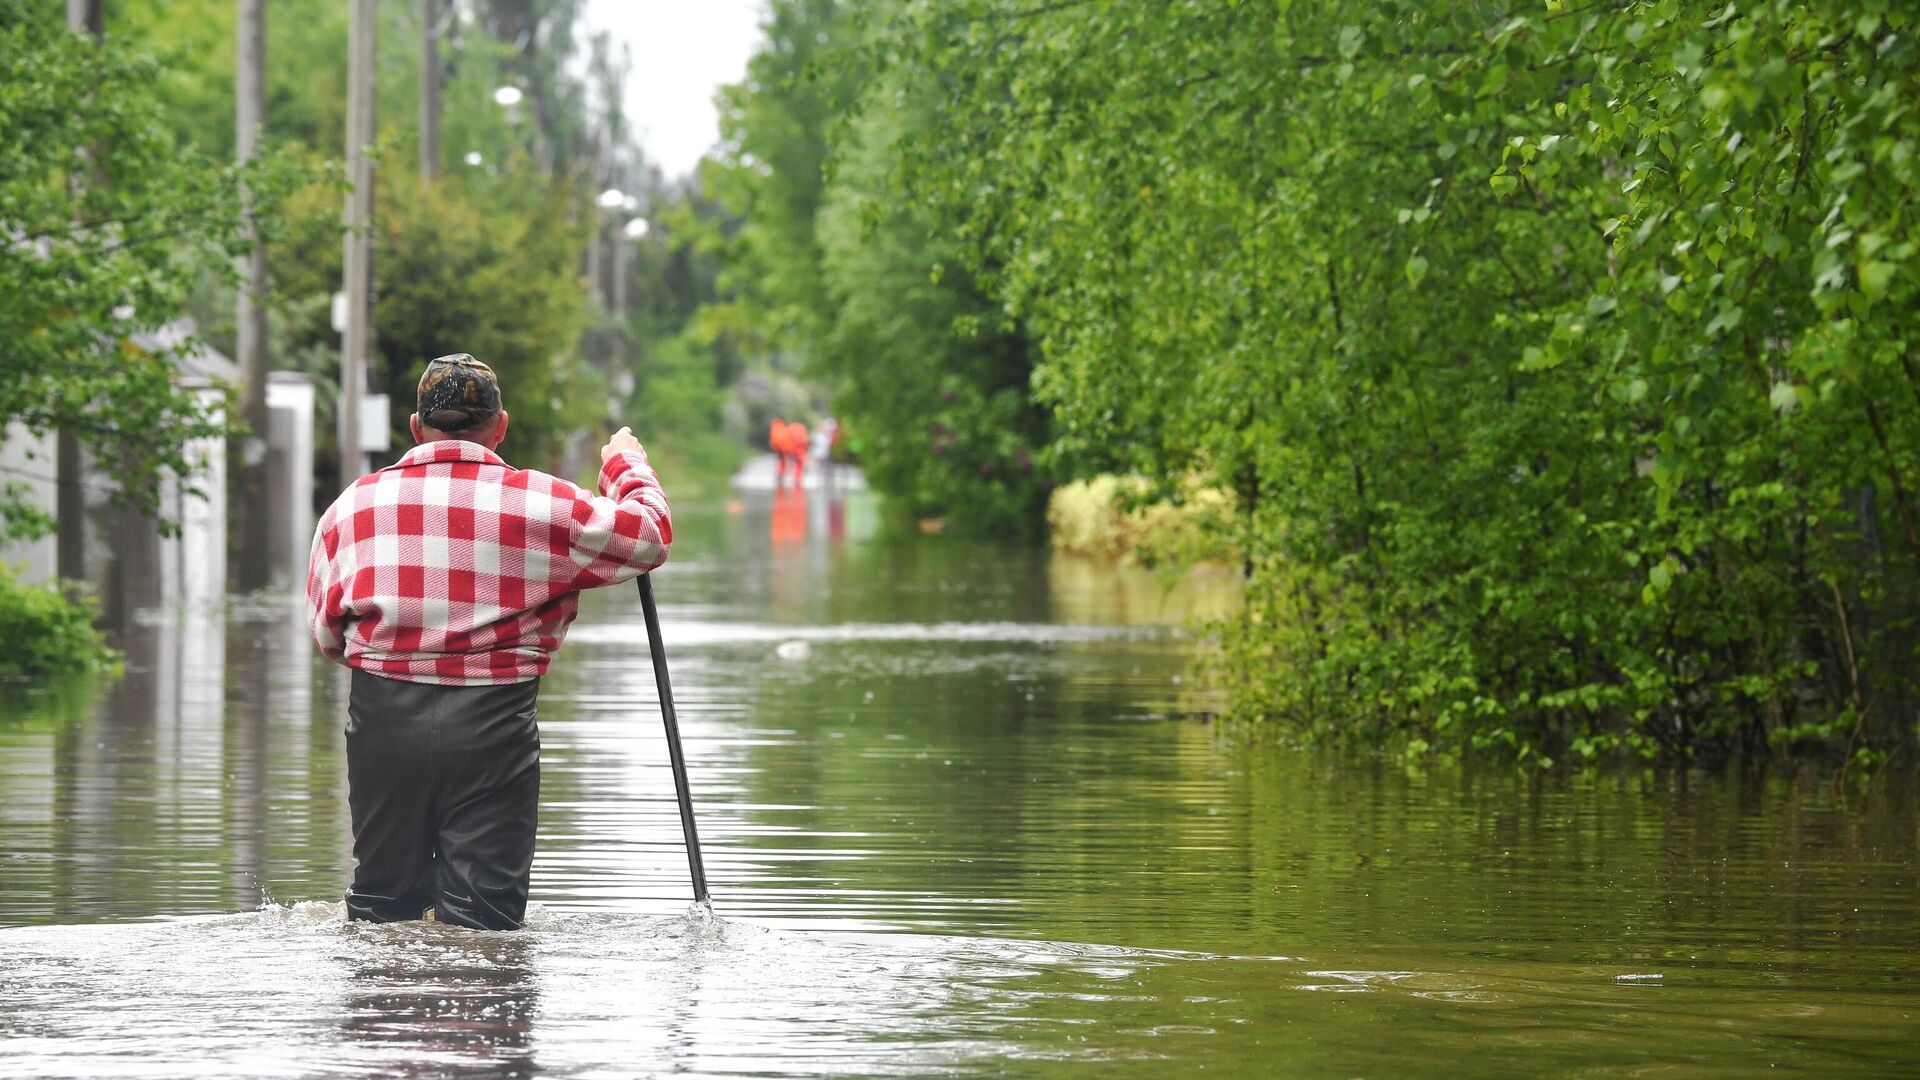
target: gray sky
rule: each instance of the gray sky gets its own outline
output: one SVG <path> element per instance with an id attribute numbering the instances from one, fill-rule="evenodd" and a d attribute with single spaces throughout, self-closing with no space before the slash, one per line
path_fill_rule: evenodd
<path id="1" fill-rule="evenodd" d="M 626 111 L 644 149 L 670 177 L 691 172 L 700 158 L 718 139 L 717 114 L 712 99 L 719 85 L 739 81 L 759 36 L 764 0 L 588 0 L 584 21 L 590 29 L 606 29 L 631 48 L 634 66 L 627 92 Z"/>

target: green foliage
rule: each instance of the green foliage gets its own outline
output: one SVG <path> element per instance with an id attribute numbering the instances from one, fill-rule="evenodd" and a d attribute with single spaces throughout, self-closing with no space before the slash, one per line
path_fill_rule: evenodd
<path id="1" fill-rule="evenodd" d="M 344 130 L 346 8 L 323 0 L 284 0 L 267 11 L 267 140 L 279 148 L 242 170 L 223 165 L 234 155 L 235 8 L 228 0 L 130 0 L 108 4 L 104 43 L 65 31 L 57 8 L 0 0 L 0 294 L 0 318 L 17 332 L 0 362 L 0 419 L 75 434 L 112 468 L 129 501 L 153 510 L 163 472 L 192 479 L 182 448 L 191 439 L 230 433 L 217 414 L 174 386 L 173 356 L 138 345 L 148 331 L 191 312 L 215 346 L 231 349 L 236 257 L 245 252 L 239 196 L 244 181 L 270 252 L 270 367 L 306 369 L 318 378 L 321 499 L 332 495 L 338 336 L 329 323 L 329 298 L 340 286 L 340 189 L 334 168 Z M 674 282 L 694 294 L 669 321 L 638 317 L 607 351 L 590 355 L 582 340 L 601 312 L 580 270 L 596 222 L 608 264 L 624 249 L 618 215 L 600 215 L 593 202 L 605 185 L 658 196 L 652 210 L 693 197 L 661 186 L 619 115 L 627 62 L 606 37 L 576 32 L 584 0 L 486 0 L 442 7 L 442 176 L 428 184 L 415 175 L 418 4 L 380 4 L 374 388 L 388 391 L 401 446 L 421 362 L 442 352 L 473 351 L 500 371 L 514 422 L 507 451 L 515 461 L 558 471 L 585 465 L 594 428 L 623 423 L 635 404 L 605 390 L 627 370 L 673 402 L 639 401 L 639 411 L 694 426 L 670 432 L 668 454 L 699 460 L 704 471 L 724 472 L 741 446 L 723 441 L 717 399 L 738 369 L 728 347 L 681 338 L 693 307 L 712 297 L 713 265 L 695 260 L 635 274 L 628 287 L 646 297 Z M 51 526 L 0 480 L 0 537 L 37 535 Z M 493 96 L 503 84 L 520 88 L 525 100 L 505 107 Z"/>
<path id="2" fill-rule="evenodd" d="M 576 345 L 591 315 L 577 260 L 587 232 L 568 188 L 524 167 L 475 187 L 457 176 L 427 183 L 403 171 L 381 177 L 376 201 L 374 257 L 382 284 L 375 303 L 376 389 L 389 395 L 389 423 L 397 448 L 412 445 L 407 425 L 422 365 L 434 356 L 468 351 L 497 370 L 512 423 L 503 454 L 522 467 L 557 469 L 566 441 L 605 416 L 606 402 Z M 301 241 L 276 253 L 277 279 L 286 295 L 326 297 L 339 281 L 342 249 L 336 237 L 310 230 Z M 336 339 L 324 303 L 304 305 L 290 341 L 325 345 Z M 323 348 L 319 357 L 329 378 L 338 359 Z M 331 214 L 331 201 L 309 205 L 311 213 Z"/>
<path id="3" fill-rule="evenodd" d="M 177 145 L 195 146 L 217 160 L 231 160 L 234 150 L 237 5 L 225 0 L 108 0 L 108 36 L 139 41 L 161 59 L 156 91 L 165 106 L 161 118 Z M 348 6 L 326 0 L 274 0 L 266 7 L 266 86 L 269 138 L 288 144 L 337 151 L 345 128 Z M 410 40 L 409 27 L 398 22 L 406 13 L 397 5 L 383 5 L 386 10 L 380 32 L 387 41 Z M 382 69 L 383 91 L 392 85 L 389 71 Z"/>
<path id="4" fill-rule="evenodd" d="M 1543 4 L 1516 11 L 1463 4 L 949 0 L 891 5 L 885 49 L 903 85 L 940 86 L 937 113 L 901 156 L 900 168 L 968 249 L 989 291 L 1036 336 L 1044 353 L 1033 386 L 1056 411 L 1059 454 L 1168 481 L 1198 467 L 1236 494 L 1230 538 L 1247 557 L 1249 605 L 1224 635 L 1224 667 L 1242 711 L 1309 734 L 1373 739 L 1396 733 L 1437 749 L 1483 748 L 1523 759 L 1912 741 L 1920 599 L 1920 376 L 1910 315 L 1920 298 L 1915 209 L 1920 140 L 1914 12 L 1889 2 Z"/>
<path id="5" fill-rule="evenodd" d="M 1204 562 L 1236 567 L 1241 561 L 1239 554 L 1222 541 L 1229 534 L 1232 495 L 1222 489 L 1200 487 L 1190 482 L 1173 493 L 1160 493 L 1144 477 L 1103 474 L 1089 480 L 1073 481 L 1056 488 L 1049 497 L 1046 517 L 1053 550 L 1177 570 Z"/>
<path id="6" fill-rule="evenodd" d="M 587 307 L 576 264 L 586 230 L 569 222 L 569 201 L 564 187 L 542 191 L 532 182 L 521 197 L 490 209 L 479 206 L 453 183 L 423 186 L 411 176 L 385 184 L 377 218 L 376 258 L 384 283 L 374 312 L 397 444 L 410 445 L 406 425 L 424 360 L 454 352 L 470 352 L 492 366 L 501 378 L 504 400 L 512 420 L 505 452 L 524 467 L 556 468 L 563 441 L 603 415 L 605 407 L 576 351 L 568 348 L 586 325 Z"/>
<path id="7" fill-rule="evenodd" d="M 750 60 L 744 80 L 719 92 L 724 153 L 704 166 L 702 178 L 714 197 L 734 214 L 737 222 L 719 245 L 725 267 L 719 283 L 728 303 L 708 317 L 740 335 L 760 339 L 776 350 L 798 348 L 818 340 L 830 309 L 821 275 L 816 219 L 826 194 L 832 131 L 855 97 L 865 76 L 846 40 L 849 30 L 839 0 L 774 0 L 765 23 L 766 41 Z"/>
<path id="8" fill-rule="evenodd" d="M 702 443 L 703 468 L 723 473 L 740 448 L 723 444 L 713 408 L 659 409 L 606 392 L 626 370 L 642 381 L 652 349 L 679 336 L 691 304 L 675 318 L 657 319 L 656 297 L 684 288 L 711 298 L 711 264 L 653 266 L 642 249 L 633 253 L 628 302 L 641 311 L 629 327 L 595 305 L 581 266 L 597 214 L 606 264 L 618 257 L 620 219 L 596 212 L 593 200 L 605 186 L 620 186 L 665 215 L 693 194 L 665 189 L 645 163 L 620 113 L 626 63 L 607 38 L 578 33 L 582 0 L 486 0 L 442 7 L 441 174 L 429 184 L 416 174 L 419 5 L 381 4 L 375 256 L 376 296 L 373 389 L 389 394 L 396 445 L 405 447 L 415 381 L 426 358 L 454 351 L 472 351 L 499 370 L 514 423 L 505 452 L 517 463 L 549 469 L 585 468 L 588 437 L 638 414 L 685 416 L 714 427 L 669 433 L 675 444 Z M 321 493 L 331 493 L 338 335 L 330 325 L 329 298 L 340 286 L 340 189 L 326 182 L 295 192 L 282 206 L 269 258 L 274 302 L 271 364 L 313 373 L 320 391 Z M 228 0 L 132 0 L 110 7 L 109 32 L 139 37 L 167 59 L 158 75 L 168 107 L 161 118 L 178 140 L 220 159 L 233 153 L 234 9 Z M 286 0 L 267 11 L 268 136 L 295 156 L 319 162 L 339 155 L 344 124 L 346 9 L 322 0 Z M 218 345 L 231 333 L 232 290 L 202 287 L 193 307 Z M 679 355 L 724 366 L 730 358 L 721 348 Z M 505 84 L 521 89 L 523 101 L 504 107 L 493 96 Z M 639 422 L 642 438 L 655 445 L 662 435 Z"/>
<path id="9" fill-rule="evenodd" d="M 629 241 L 631 252 L 627 291 L 628 321 L 619 330 L 634 385 L 615 413 L 641 433 L 652 459 L 673 492 L 722 487 L 747 452 L 748 422 L 733 391 L 744 366 L 733 334 L 716 331 L 700 319 L 701 312 L 716 301 L 719 266 L 708 245 L 725 212 L 691 182 L 656 194 L 655 204 L 663 206 L 646 235 Z"/>
<path id="10" fill-rule="evenodd" d="M 0 562 L 0 639 L 10 643 L 0 654 L 0 679 L 39 678 L 57 674 L 106 670 L 116 658 L 93 625 L 94 604 L 74 587 L 21 584 L 6 564 Z"/>
<path id="11" fill-rule="evenodd" d="M 820 367 L 834 377 L 835 405 L 851 428 L 864 434 L 863 461 L 872 480 L 918 517 L 945 517 L 957 526 L 1012 534 L 1033 533 L 1039 521 L 1049 479 L 1035 459 L 1047 439 L 1047 415 L 1030 400 L 1031 349 L 962 269 L 959 245 L 940 236 L 940 220 L 893 180 L 893 155 L 900 140 L 926 117 L 918 98 L 887 80 L 874 86 L 858 119 L 843 135 L 840 164 L 817 223 L 831 321 L 820 344 Z"/>
<path id="12" fill-rule="evenodd" d="M 637 387 L 622 415 L 630 416 L 637 431 L 646 431 L 649 456 L 673 491 L 718 487 L 737 466 L 743 450 L 739 439 L 729 436 L 724 414 L 727 398 L 725 388 L 715 380 L 715 370 L 722 365 L 715 355 L 717 346 L 690 332 L 653 343 L 635 366 Z"/>
<path id="13" fill-rule="evenodd" d="M 488 0 L 459 4 L 441 3 L 442 119 L 443 168 L 461 172 L 467 151 L 479 152 L 489 165 L 521 160 L 550 175 L 566 175 L 595 153 L 596 126 L 604 117 L 588 106 L 577 31 L 583 0 Z M 229 0 L 109 0 L 108 35 L 137 38 L 161 56 L 160 95 L 167 105 L 163 121 L 180 143 L 196 145 L 224 161 L 234 148 L 235 5 Z M 349 6 L 329 0 L 273 0 L 266 8 L 266 89 L 269 138 L 338 156 L 345 128 Z M 413 165 L 417 134 L 419 3 L 377 4 L 379 128 L 392 138 L 394 153 L 385 164 Z M 522 88 L 527 98 L 511 115 L 492 99 L 496 88 L 510 84 Z"/>
<path id="14" fill-rule="evenodd" d="M 225 433 L 219 417 L 174 385 L 170 353 L 136 347 L 133 338 L 175 319 L 196 281 L 206 274 L 227 274 L 243 247 L 238 189 L 243 178 L 267 209 L 299 174 L 278 158 L 240 172 L 181 149 L 170 137 L 155 93 L 160 74 L 155 62 L 124 42 L 69 33 L 21 0 L 0 0 L 0 220 L 7 235 L 0 257 L 0 324 L 11 329 L 7 348 L 0 352 L 0 417 L 39 432 L 65 430 L 112 463 L 124 499 L 151 512 L 156 506 L 162 473 L 190 474 L 183 448 L 190 440 Z M 0 515 L 14 532 L 43 530 L 46 523 L 18 513 L 16 497 L 0 491 Z"/>

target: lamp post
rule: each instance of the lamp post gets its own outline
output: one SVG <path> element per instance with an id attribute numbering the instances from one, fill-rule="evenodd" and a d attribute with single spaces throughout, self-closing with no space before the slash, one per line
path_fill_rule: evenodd
<path id="1" fill-rule="evenodd" d="M 605 212 L 623 206 L 627 198 L 625 193 L 616 188 L 609 187 L 600 192 L 595 201 L 595 209 L 587 254 L 589 282 L 592 294 L 603 310 L 608 306 L 606 275 L 603 252 Z"/>
<path id="2" fill-rule="evenodd" d="M 632 394 L 635 379 L 630 368 L 630 327 L 628 321 L 628 280 L 634 243 L 650 233 L 650 222 L 637 215 L 642 206 L 641 200 L 610 187 L 596 199 L 596 246 L 604 230 L 601 226 L 601 214 L 616 211 L 623 219 L 614 231 L 611 310 L 618 326 L 618 353 L 614 358 L 613 386 L 618 395 L 609 398 L 610 415 L 618 415 L 622 407 L 622 399 Z"/>
<path id="3" fill-rule="evenodd" d="M 627 284 L 634 242 L 644 237 L 649 232 L 649 223 L 643 218 L 630 216 L 620 231 L 622 238 L 616 247 L 614 266 L 613 309 L 624 330 L 628 309 L 628 289 Z M 622 208 L 627 215 L 633 215 L 640 207 L 638 199 L 627 197 Z"/>

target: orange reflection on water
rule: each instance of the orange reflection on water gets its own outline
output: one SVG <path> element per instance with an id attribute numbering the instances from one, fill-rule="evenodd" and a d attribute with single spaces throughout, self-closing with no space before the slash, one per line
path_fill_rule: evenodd
<path id="1" fill-rule="evenodd" d="M 770 539 L 776 553 L 804 545 L 808 529 L 807 503 L 804 489 L 795 486 L 791 488 L 781 487 L 775 489 L 770 520 Z"/>

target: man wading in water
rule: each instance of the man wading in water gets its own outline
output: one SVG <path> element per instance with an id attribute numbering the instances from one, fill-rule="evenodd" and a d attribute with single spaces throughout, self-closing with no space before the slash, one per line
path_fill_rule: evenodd
<path id="1" fill-rule="evenodd" d="M 431 360 L 423 374 L 410 427 L 418 444 L 393 465 L 358 480 L 326 511 L 315 532 L 307 591 L 307 612 L 315 642 L 328 657 L 353 669 L 346 736 L 355 869 L 346 900 L 348 918 L 383 922 L 424 916 L 479 929 L 518 929 L 524 918 L 535 838 L 539 772 L 536 702 L 540 680 L 577 611 L 579 590 L 625 582 L 664 563 L 672 537 L 668 505 L 638 440 L 624 427 L 601 448 L 600 496 L 549 475 L 510 468 L 494 452 L 509 428 L 495 372 L 467 354 Z"/>

